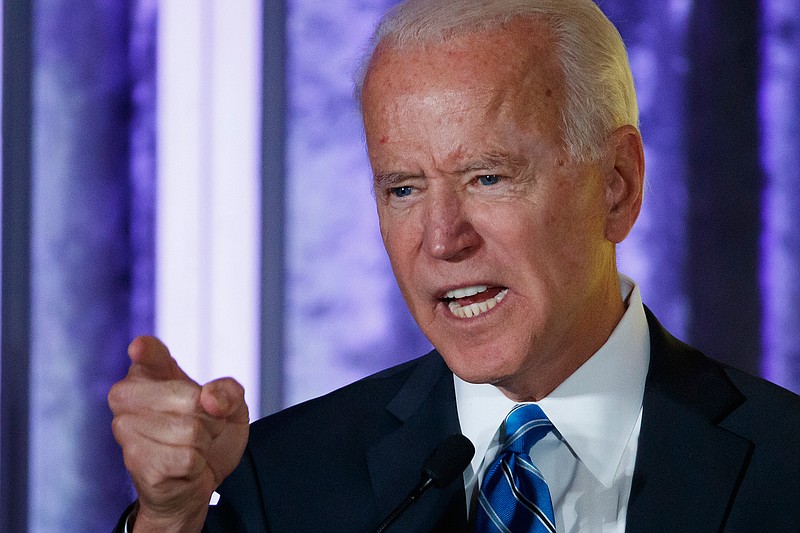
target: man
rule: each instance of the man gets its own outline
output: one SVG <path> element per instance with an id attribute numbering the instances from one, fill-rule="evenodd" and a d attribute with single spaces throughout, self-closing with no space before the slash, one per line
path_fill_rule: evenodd
<path id="1" fill-rule="evenodd" d="M 359 92 L 382 236 L 402 293 L 419 326 L 436 348 L 434 352 L 253 424 L 249 431 L 241 386 L 225 378 L 200 387 L 184 375 L 157 339 L 139 338 L 130 345 L 131 371 L 109 394 L 115 432 L 140 497 L 126 524 L 135 531 L 199 531 L 203 525 L 225 531 L 372 531 L 418 481 L 420 465 L 443 438 L 462 431 L 478 449 L 461 482 L 425 495 L 392 525 L 398 531 L 463 531 L 486 509 L 481 485 L 502 444 L 499 429 L 516 403 L 537 403 L 553 427 L 529 451 L 548 488 L 557 531 L 800 531 L 800 461 L 793 455 L 800 425 L 800 400 L 789 392 L 716 363 L 671 337 L 643 307 L 638 287 L 616 271 L 615 246 L 631 231 L 642 202 L 644 159 L 634 93 L 625 50 L 617 31 L 590 0 L 411 0 L 392 11 L 378 27 Z M 219 487 L 220 504 L 206 508 L 213 491 Z"/>

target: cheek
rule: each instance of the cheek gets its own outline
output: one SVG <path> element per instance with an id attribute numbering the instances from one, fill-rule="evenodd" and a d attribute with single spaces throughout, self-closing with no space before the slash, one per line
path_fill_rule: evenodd
<path id="1" fill-rule="evenodd" d="M 587 257 L 603 238 L 603 225 L 594 212 L 583 205 L 576 205 L 565 198 L 560 201 L 549 202 L 545 205 L 531 203 L 517 206 L 513 208 L 494 212 L 492 218 L 487 218 L 485 227 L 493 236 L 498 248 L 511 264 L 516 264 L 520 268 L 525 265 L 538 271 L 546 277 L 560 278 L 561 274 L 579 269 L 587 261 Z"/>
<path id="2" fill-rule="evenodd" d="M 554 226 L 560 223 L 557 216 L 548 212 L 534 202 L 518 200 L 514 202 L 503 203 L 485 208 L 480 211 L 481 215 L 477 225 L 486 242 L 495 242 L 502 254 L 515 255 L 521 254 L 527 255 L 546 246 L 548 236 Z"/>
<path id="3" fill-rule="evenodd" d="M 385 212 L 379 205 L 377 209 L 378 215 L 379 229 L 384 246 L 388 252 L 391 240 L 389 235 L 391 227 L 389 223 L 387 222 Z"/>
<path id="4" fill-rule="evenodd" d="M 402 284 L 402 273 L 409 268 L 413 255 L 413 249 L 414 233 L 412 225 L 397 218 L 380 212 L 379 209 L 379 218 L 380 230 L 383 243 L 398 281 Z"/>

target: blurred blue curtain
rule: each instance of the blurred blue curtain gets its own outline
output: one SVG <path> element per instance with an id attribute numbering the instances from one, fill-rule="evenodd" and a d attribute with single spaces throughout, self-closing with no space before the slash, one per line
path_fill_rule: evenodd
<path id="1" fill-rule="evenodd" d="M 762 369 L 764 377 L 800 393 L 800 2 L 776 0 L 762 0 L 760 43 L 761 70 L 759 99 L 761 161 L 764 175 L 761 219 L 762 225 L 760 273 L 763 305 Z"/>
<path id="2" fill-rule="evenodd" d="M 14 480 L 29 497 L 28 526 L 31 531 L 107 531 L 131 496 L 119 451 L 111 435 L 106 392 L 128 367 L 124 348 L 133 333 L 152 329 L 155 52 L 157 1 L 34 0 L 33 17 L 32 193 L 30 223 L 30 316 L 14 318 L 30 326 L 30 375 L 19 372 L 29 391 L 29 478 Z M 620 250 L 620 266 L 641 282 L 646 302 L 675 333 L 719 359 L 800 391 L 800 128 L 800 3 L 781 0 L 605 0 L 602 4 L 628 44 L 637 83 L 648 162 L 645 209 L 634 233 Z M 292 403 L 423 351 L 427 344 L 410 320 L 394 283 L 377 234 L 357 110 L 350 99 L 351 71 L 372 25 L 392 0 L 287 0 L 286 286 L 269 294 L 285 294 L 286 324 L 284 354 L 270 354 L 285 361 L 285 403 Z M 2 243 L 5 251 L 26 242 L 3 229 L 19 241 Z M 15 422 L 3 419 L 3 436 L 10 434 Z M 4 339 L 3 362 L 13 366 Z M 4 197 L 4 224 L 8 205 L 16 199 Z M 5 391 L 13 377 L 3 373 Z"/>
<path id="3" fill-rule="evenodd" d="M 645 301 L 675 334 L 718 359 L 756 374 L 760 369 L 761 333 L 761 298 L 759 282 L 762 176 L 759 160 L 760 123 L 757 111 L 759 69 L 759 34 L 757 1 L 677 0 L 653 3 L 612 0 L 602 5 L 629 45 L 642 112 L 641 125 L 648 157 L 647 189 L 643 216 L 629 243 L 621 245 L 621 266 L 641 281 Z M 636 252 L 631 258 L 625 254 L 631 243 Z"/>
<path id="4" fill-rule="evenodd" d="M 642 127 L 648 158 L 646 208 L 632 239 L 637 256 L 628 258 L 623 244 L 620 263 L 641 274 L 645 300 L 676 334 L 718 359 L 800 392 L 800 188 L 800 39 L 800 3 L 780 0 L 672 0 L 657 3 L 610 0 L 602 5 L 628 42 L 642 109 Z"/>
<path id="5" fill-rule="evenodd" d="M 110 431 L 111 414 L 105 401 L 109 386 L 124 375 L 126 346 L 134 331 L 152 331 L 153 208 L 155 136 L 155 1 L 145 1 L 37 0 L 33 2 L 33 79 L 31 206 L 30 334 L 28 526 L 30 531 L 105 531 L 111 528 L 132 496 L 119 449 Z"/>

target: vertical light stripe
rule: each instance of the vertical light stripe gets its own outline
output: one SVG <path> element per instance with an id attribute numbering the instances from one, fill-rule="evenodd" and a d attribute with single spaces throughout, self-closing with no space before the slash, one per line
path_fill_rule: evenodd
<path id="1" fill-rule="evenodd" d="M 204 77 L 202 19 L 204 2 L 195 0 L 170 0 L 160 4 L 158 30 L 157 123 L 156 294 L 156 333 L 171 346 L 173 354 L 188 373 L 197 379 L 202 379 L 201 370 L 208 362 L 208 346 L 202 344 L 201 332 L 209 328 L 203 320 L 202 307 L 209 305 L 202 290 L 210 281 L 201 277 L 201 261 L 205 258 L 203 253 L 202 220 L 209 214 L 201 212 L 203 189 L 207 180 L 203 158 L 209 148 L 202 143 L 203 110 L 209 103 L 204 102 L 202 88 L 207 81 Z"/>
<path id="2" fill-rule="evenodd" d="M 212 117 L 211 139 L 214 156 L 211 166 L 211 197 L 213 208 L 211 274 L 212 278 L 210 316 L 212 328 L 210 370 L 214 376 L 230 374 L 247 379 L 248 403 L 254 415 L 258 413 L 259 390 L 260 268 L 260 167 L 262 8 L 259 0 L 213 2 Z"/>
<path id="3" fill-rule="evenodd" d="M 762 128 L 762 159 L 766 180 L 766 187 L 763 194 L 761 280 L 763 308 L 763 345 L 762 372 L 764 377 L 800 393 L 800 269 L 800 171 L 800 134 L 797 125 L 800 121 L 800 35 L 796 30 L 800 25 L 800 3 L 777 0 L 762 0 L 762 31 L 761 42 L 762 62 L 761 83 L 759 99 Z"/>
<path id="4" fill-rule="evenodd" d="M 170 0 L 160 3 L 159 45 L 158 156 L 156 308 L 156 331 L 170 347 L 175 357 L 191 376 L 201 382 L 225 375 L 233 376 L 244 385 L 252 417 L 259 413 L 259 352 L 260 164 L 261 4 L 256 0 L 235 0 L 222 3 L 209 0 Z"/>

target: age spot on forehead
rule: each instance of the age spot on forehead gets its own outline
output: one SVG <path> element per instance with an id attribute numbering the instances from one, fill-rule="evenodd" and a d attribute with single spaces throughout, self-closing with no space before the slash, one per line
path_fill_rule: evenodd
<path id="1" fill-rule="evenodd" d="M 548 88 L 546 92 L 546 97 L 551 97 L 552 95 L 552 90 Z"/>

